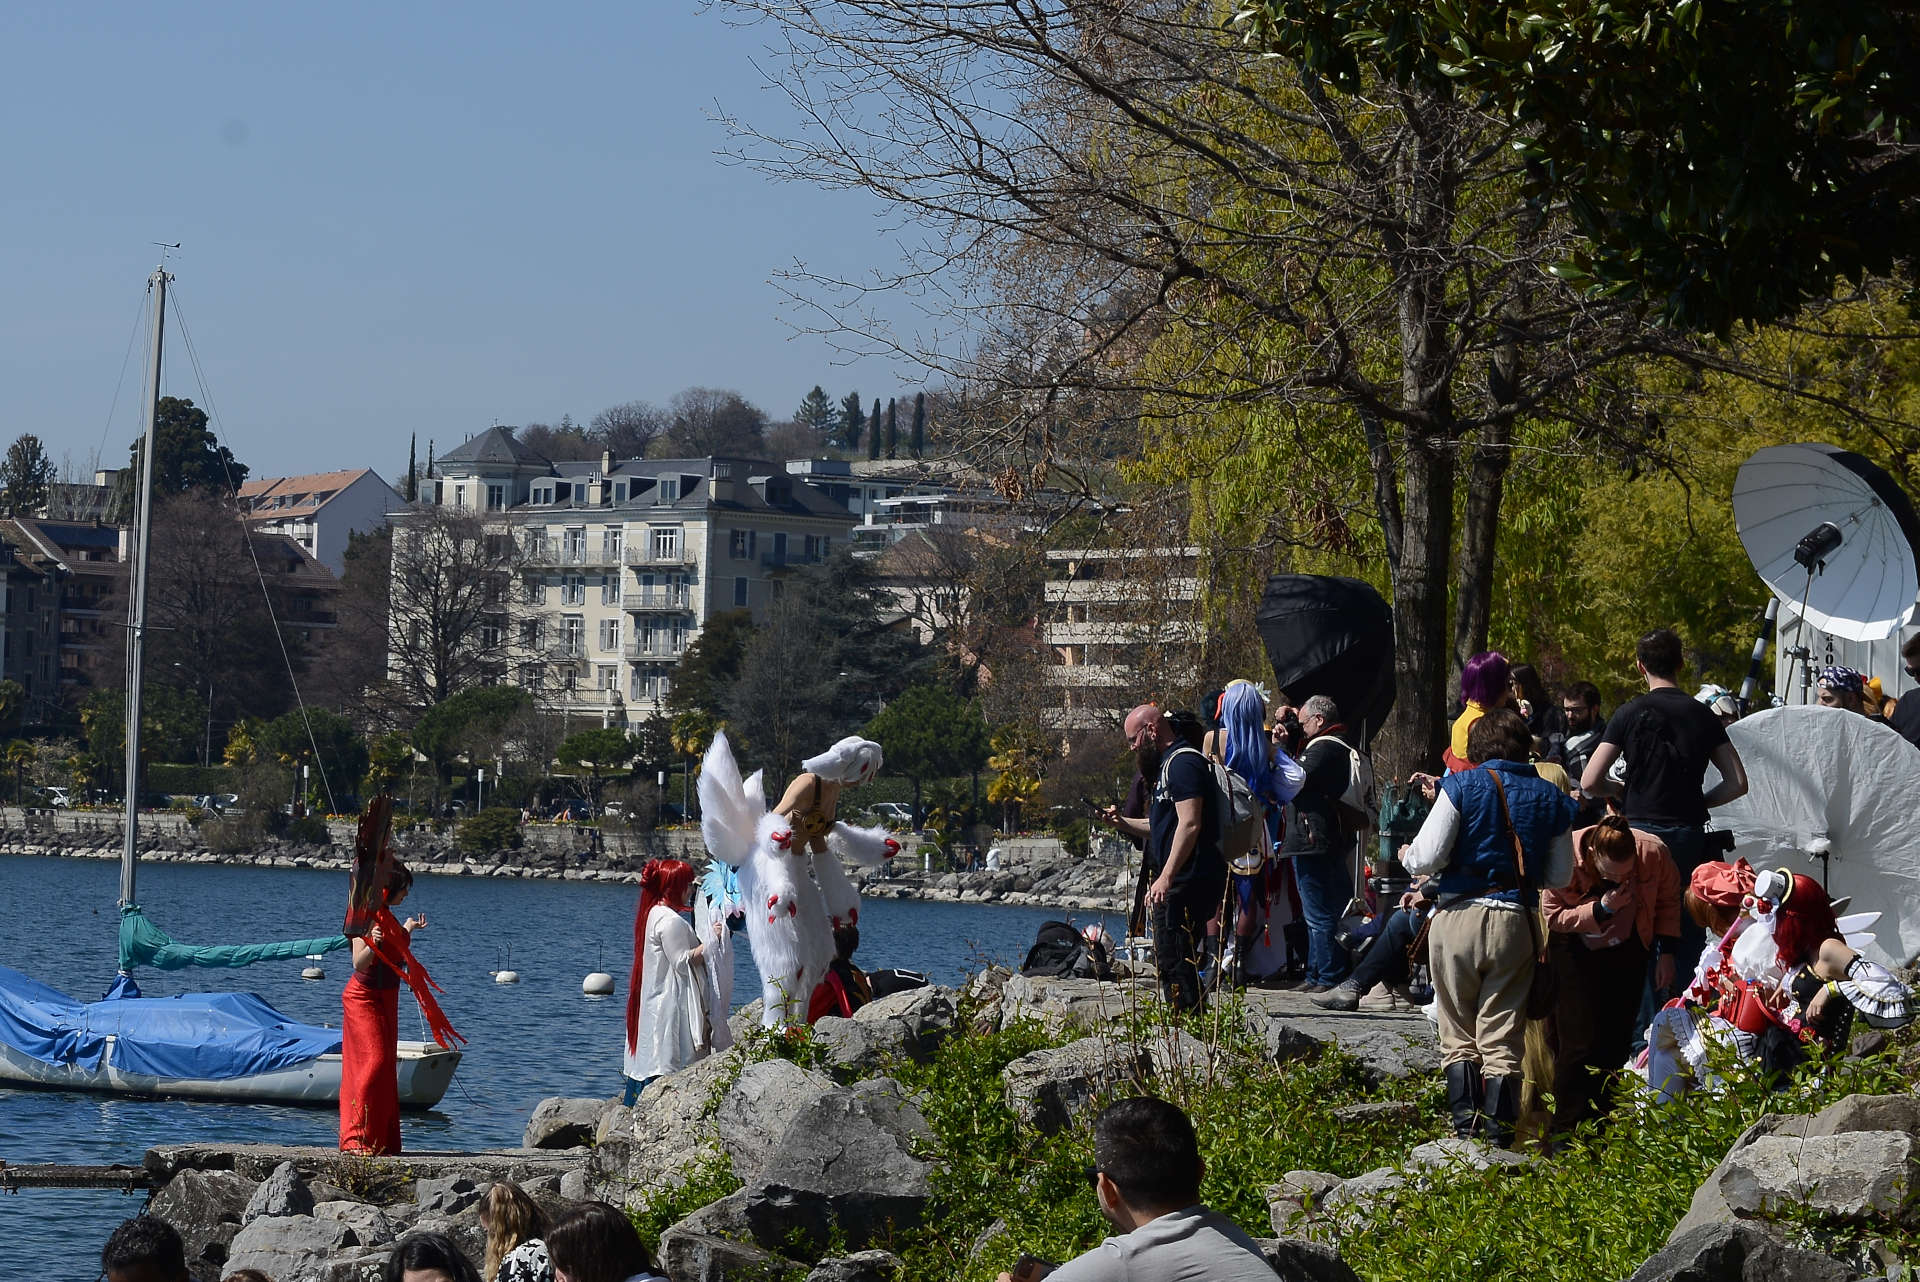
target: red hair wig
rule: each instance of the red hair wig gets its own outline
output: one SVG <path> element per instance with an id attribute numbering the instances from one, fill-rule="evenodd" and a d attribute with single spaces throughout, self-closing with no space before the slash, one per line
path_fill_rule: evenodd
<path id="1" fill-rule="evenodd" d="M 676 906 L 685 900 L 694 878 L 694 868 L 686 862 L 670 859 L 658 859 L 646 864 L 641 873 L 641 894 L 634 921 L 633 936 L 634 948 L 627 1005 L 627 1043 L 629 1054 L 636 1050 L 647 924 L 654 907 L 661 904 Z"/>
<path id="2" fill-rule="evenodd" d="M 1828 896 L 1818 882 L 1805 875 L 1793 874 L 1791 888 L 1775 911 L 1774 936 L 1780 962 L 1790 968 L 1812 960 L 1825 940 L 1842 938 Z"/>

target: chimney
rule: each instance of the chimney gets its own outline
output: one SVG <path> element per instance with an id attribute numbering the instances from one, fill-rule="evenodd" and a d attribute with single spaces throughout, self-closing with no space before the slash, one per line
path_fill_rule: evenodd
<path id="1" fill-rule="evenodd" d="M 601 469 L 603 474 L 609 475 L 613 472 L 615 463 L 613 453 L 609 450 L 605 450 L 602 455 L 601 462 Z"/>

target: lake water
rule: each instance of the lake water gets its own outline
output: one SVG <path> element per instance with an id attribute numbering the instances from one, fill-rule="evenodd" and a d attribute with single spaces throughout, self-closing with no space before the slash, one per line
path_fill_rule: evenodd
<path id="1" fill-rule="evenodd" d="M 409 1149 L 473 1149 L 518 1145 L 532 1107 L 548 1096 L 611 1096 L 619 1092 L 625 996 L 637 886 L 423 876 L 404 907 L 431 923 L 416 936 L 416 954 L 446 990 L 440 1000 L 456 1028 L 470 1040 L 452 1089 L 436 1111 L 403 1114 L 404 1142 Z M 334 1110 L 133 1099 L 0 1088 L 0 1160 L 11 1162 L 135 1163 L 155 1144 L 196 1141 L 335 1145 L 338 1118 Z M 92 860 L 0 857 L 0 962 L 83 1000 L 100 996 L 111 981 L 116 960 L 118 864 Z M 347 898 L 344 873 L 151 864 L 140 869 L 139 897 L 152 922 L 183 943 L 233 943 L 312 936 L 337 927 Z M 860 962 L 867 968 L 905 967 L 953 984 L 986 960 L 1019 962 L 1041 922 L 1061 915 L 1041 909 L 874 900 L 862 906 Z M 55 1282 L 92 1282 L 98 1275 L 98 1252 L 115 1224 L 138 1211 L 141 1199 L 109 1192 L 34 1190 L 0 1198 L 0 1230 L 6 1244 L 1 1276 Z M 261 964 L 245 971 L 143 972 L 137 977 L 147 995 L 248 988 L 297 1020 L 337 1027 L 348 962 L 339 952 L 326 958 L 324 981 L 302 981 L 298 962 Z M 580 980 L 594 969 L 613 973 L 621 986 L 612 998 L 584 998 Z M 741 1003 L 758 996 L 759 979 L 743 946 L 734 990 Z M 402 991 L 402 1037 L 425 1038 L 417 1007 Z M 496 986 L 489 973 L 506 963 L 523 976 L 518 985 Z"/>

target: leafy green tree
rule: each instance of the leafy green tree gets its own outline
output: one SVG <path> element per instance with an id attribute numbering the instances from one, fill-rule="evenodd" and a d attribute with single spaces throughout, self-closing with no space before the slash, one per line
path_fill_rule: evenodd
<path id="1" fill-rule="evenodd" d="M 854 390 L 842 399 L 840 406 L 839 445 L 850 451 L 857 449 L 860 443 L 865 422 L 862 400 L 858 391 Z"/>
<path id="2" fill-rule="evenodd" d="M 141 704 L 141 754 L 143 764 L 150 761 L 188 762 L 197 760 L 206 726 L 206 705 L 196 694 L 160 683 L 145 684 Z M 126 698 L 124 690 L 96 689 L 87 696 L 80 707 L 80 720 L 88 754 L 101 765 L 104 776 L 116 787 L 124 784 Z"/>
<path id="3" fill-rule="evenodd" d="M 26 707 L 26 690 L 22 684 L 9 678 L 0 681 L 0 735 L 11 735 L 17 732 L 22 722 Z"/>
<path id="4" fill-rule="evenodd" d="M 586 771 L 589 777 L 590 798 L 598 810 L 603 780 L 609 776 L 629 772 L 638 750 L 636 741 L 625 729 L 618 727 L 603 727 L 576 732 L 563 741 L 558 752 L 559 763 L 566 768 Z"/>
<path id="5" fill-rule="evenodd" d="M 460 692 L 429 709 L 414 726 L 409 736 L 413 748 L 433 765 L 437 776 L 444 782 L 449 778 L 453 763 L 461 757 L 489 759 L 513 722 L 532 708 L 532 697 L 526 691 L 514 686 L 475 686 Z"/>
<path id="6" fill-rule="evenodd" d="M 461 821 L 456 830 L 455 845 L 465 852 L 482 854 L 521 847 L 523 838 L 518 809 L 506 806 L 488 806 L 483 810 Z"/>
<path id="7" fill-rule="evenodd" d="M 154 489 L 156 493 L 175 494 L 198 488 L 222 495 L 233 495 L 247 478 L 249 467 L 238 462 L 208 427 L 208 416 L 189 399 L 162 396 L 157 407 Z M 131 452 L 131 479 L 141 475 L 144 439 L 134 441 Z"/>
<path id="8" fill-rule="evenodd" d="M 750 611 L 742 609 L 713 614 L 679 660 L 672 675 L 667 702 L 668 711 L 675 714 L 700 709 L 712 718 L 721 717 L 732 685 L 740 672 L 746 649 L 755 631 Z"/>
<path id="9" fill-rule="evenodd" d="M 1409 6 L 1390 0 L 1258 0 L 1248 8 L 1259 43 L 1300 63 L 1310 76 L 1357 95 L 1387 80 L 1489 105 L 1514 124 L 1513 154 L 1524 164 L 1528 191 L 1539 207 L 1564 207 L 1586 242 L 1559 267 L 1561 275 L 1600 294 L 1637 296 L 1675 325 L 1725 334 L 1737 323 L 1779 320 L 1832 295 L 1839 283 L 1890 274 L 1920 233 L 1920 154 L 1913 139 L 1920 122 L 1920 26 L 1904 6 L 1849 0 L 1724 6 L 1645 0 Z"/>
<path id="10" fill-rule="evenodd" d="M 922 817 L 922 784 L 931 779 L 971 774 L 985 765 L 991 751 L 988 730 L 976 704 L 959 698 L 945 685 L 925 683 L 907 688 L 866 725 L 864 734 L 882 745 L 886 771 L 911 779 L 914 789 L 914 811 L 916 820 Z"/>
<path id="11" fill-rule="evenodd" d="M 47 501 L 50 487 L 56 478 L 56 468 L 39 438 L 30 432 L 17 437 L 0 462 L 0 507 L 9 516 L 26 516 L 40 510 Z"/>
<path id="12" fill-rule="evenodd" d="M 364 788 L 369 795 L 390 792 L 414 761 L 413 750 L 405 735 L 394 730 L 371 738 L 368 742 L 368 765 Z"/>
<path id="13" fill-rule="evenodd" d="M 657 712 L 642 723 L 632 734 L 638 766 L 651 771 L 664 769 L 671 765 L 676 755 L 673 739 L 671 718 L 665 712 Z"/>
<path id="14" fill-rule="evenodd" d="M 13 771 L 13 794 L 17 802 L 25 795 L 27 775 L 37 760 L 35 750 L 31 743 L 16 739 L 7 744 L 4 754 L 5 763 Z"/>
<path id="15" fill-rule="evenodd" d="M 331 808 L 338 809 L 357 788 L 367 774 L 371 757 L 367 741 L 346 717 L 324 708 L 295 709 L 262 726 L 255 739 L 259 749 L 291 767 L 304 763 L 312 767 L 308 783 Z"/>
<path id="16" fill-rule="evenodd" d="M 836 421 L 835 408 L 831 399 L 821 386 L 815 385 L 806 395 L 795 412 L 794 421 L 824 440 L 831 433 Z"/>

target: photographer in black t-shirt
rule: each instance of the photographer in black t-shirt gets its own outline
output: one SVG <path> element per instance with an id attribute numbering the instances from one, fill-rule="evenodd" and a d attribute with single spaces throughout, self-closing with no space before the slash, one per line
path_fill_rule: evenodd
<path id="1" fill-rule="evenodd" d="M 1135 708 L 1126 718 L 1125 731 L 1141 772 L 1152 788 L 1146 819 L 1128 818 L 1109 806 L 1100 815 L 1108 824 L 1145 841 L 1144 860 L 1155 875 L 1145 894 L 1145 906 L 1153 926 L 1155 958 L 1163 998 L 1178 1011 L 1197 1009 L 1202 1003 L 1197 961 L 1208 921 L 1220 910 L 1227 883 L 1227 867 L 1222 853 L 1218 790 L 1211 764 L 1169 715 L 1150 703 Z M 1193 738 L 1198 738 L 1199 722 L 1189 720 Z"/>
<path id="2" fill-rule="evenodd" d="M 1681 638 L 1668 628 L 1647 633 L 1637 645 L 1637 664 L 1649 691 L 1620 707 L 1610 719 L 1582 774 L 1581 788 L 1588 796 L 1620 798 L 1620 809 L 1632 828 L 1650 834 L 1666 844 L 1685 886 L 1694 868 L 1708 859 L 1705 830 L 1709 809 L 1732 801 L 1748 792 L 1748 780 L 1738 753 L 1713 711 L 1678 688 L 1676 681 L 1682 659 Z M 1703 928 L 1682 915 L 1682 972 L 1697 958 L 1705 942 Z M 1708 763 L 1717 767 L 1722 779 L 1709 793 L 1702 790 Z M 1611 766 L 1625 756 L 1625 788 L 1608 776 Z"/>

